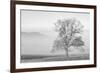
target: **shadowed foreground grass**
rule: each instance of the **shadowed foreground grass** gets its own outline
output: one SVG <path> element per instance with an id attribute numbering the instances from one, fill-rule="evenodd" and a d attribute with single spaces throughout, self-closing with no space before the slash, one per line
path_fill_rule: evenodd
<path id="1" fill-rule="evenodd" d="M 21 56 L 21 61 L 22 63 L 35 62 L 43 62 L 56 61 L 66 61 L 79 60 L 89 60 L 89 54 L 79 54 L 77 55 L 73 54 L 68 56 L 70 57 L 68 58 L 67 59 L 66 55 L 57 55 L 51 56 L 47 56 L 41 55 L 43 56 L 39 55 L 34 55 L 36 56 L 29 55 L 25 55 Z"/>

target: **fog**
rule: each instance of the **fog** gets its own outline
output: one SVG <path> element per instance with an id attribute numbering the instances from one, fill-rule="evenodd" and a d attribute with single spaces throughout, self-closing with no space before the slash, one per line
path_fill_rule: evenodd
<path id="1" fill-rule="evenodd" d="M 65 54 L 65 51 L 63 50 L 57 51 L 59 52 L 51 53 L 51 52 L 54 41 L 55 40 L 57 36 L 57 32 L 55 32 L 54 28 L 54 24 L 58 19 L 62 19 L 75 18 L 80 21 L 83 25 L 84 27 L 83 31 L 84 31 L 82 34 L 83 39 L 85 43 L 84 50 L 85 48 L 85 52 L 82 53 L 89 53 L 89 47 L 90 49 L 89 44 L 90 43 L 89 40 L 90 35 L 89 37 L 90 21 L 90 14 L 88 13 L 81 13 L 77 12 L 79 13 L 69 12 L 58 12 L 50 11 L 52 12 L 48 11 L 38 11 L 32 10 L 34 11 L 30 10 L 21 10 L 21 55 L 25 54 L 26 55 L 36 55 L 40 54 L 45 55 L 62 54 Z M 70 53 L 80 53 L 80 50 L 75 50 L 73 48 L 71 52 L 70 50 Z"/>

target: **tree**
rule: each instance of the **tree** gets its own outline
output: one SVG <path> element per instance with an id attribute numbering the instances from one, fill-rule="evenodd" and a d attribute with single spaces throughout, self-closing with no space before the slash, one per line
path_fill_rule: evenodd
<path id="1" fill-rule="evenodd" d="M 72 19 L 68 19 L 58 20 L 55 24 L 55 31 L 58 32 L 58 35 L 55 41 L 54 40 L 53 50 L 51 51 L 62 49 L 64 49 L 66 52 L 67 59 L 69 57 L 68 50 L 71 46 L 78 47 L 80 47 L 84 45 L 84 43 L 80 34 L 81 34 L 83 26 L 82 26 L 81 22 L 73 18 Z"/>

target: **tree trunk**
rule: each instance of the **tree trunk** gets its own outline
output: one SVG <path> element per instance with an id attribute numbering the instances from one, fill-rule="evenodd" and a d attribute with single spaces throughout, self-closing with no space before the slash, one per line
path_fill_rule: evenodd
<path id="1" fill-rule="evenodd" d="M 68 48 L 65 48 L 66 54 L 66 58 L 68 61 L 69 57 Z"/>

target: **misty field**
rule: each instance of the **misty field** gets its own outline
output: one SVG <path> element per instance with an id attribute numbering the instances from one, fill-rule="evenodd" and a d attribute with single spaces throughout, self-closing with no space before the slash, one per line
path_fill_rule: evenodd
<path id="1" fill-rule="evenodd" d="M 83 36 L 84 34 L 83 38 L 85 42 L 85 45 L 83 49 L 82 48 L 78 49 L 72 48 L 69 49 L 69 58 L 66 57 L 66 53 L 65 52 L 61 50 L 53 53 L 51 52 L 53 43 L 54 39 L 55 40 L 54 36 L 55 38 L 55 35 L 50 36 L 48 35 L 42 34 L 38 32 L 29 32 L 31 33 L 27 32 L 23 32 L 21 36 L 21 61 L 22 63 L 37 62 L 42 62 L 57 61 L 64 61 L 79 60 L 89 60 L 89 37 L 88 33 L 84 33 Z"/>
<path id="2" fill-rule="evenodd" d="M 66 58 L 66 55 L 62 55 L 50 56 L 44 56 L 38 55 L 34 56 L 30 55 L 23 55 L 21 58 L 21 62 L 25 63 L 30 62 L 43 62 L 56 61 L 65 61 L 78 60 L 89 60 L 89 54 L 80 54 L 76 55 L 70 55 L 69 58 Z"/>

